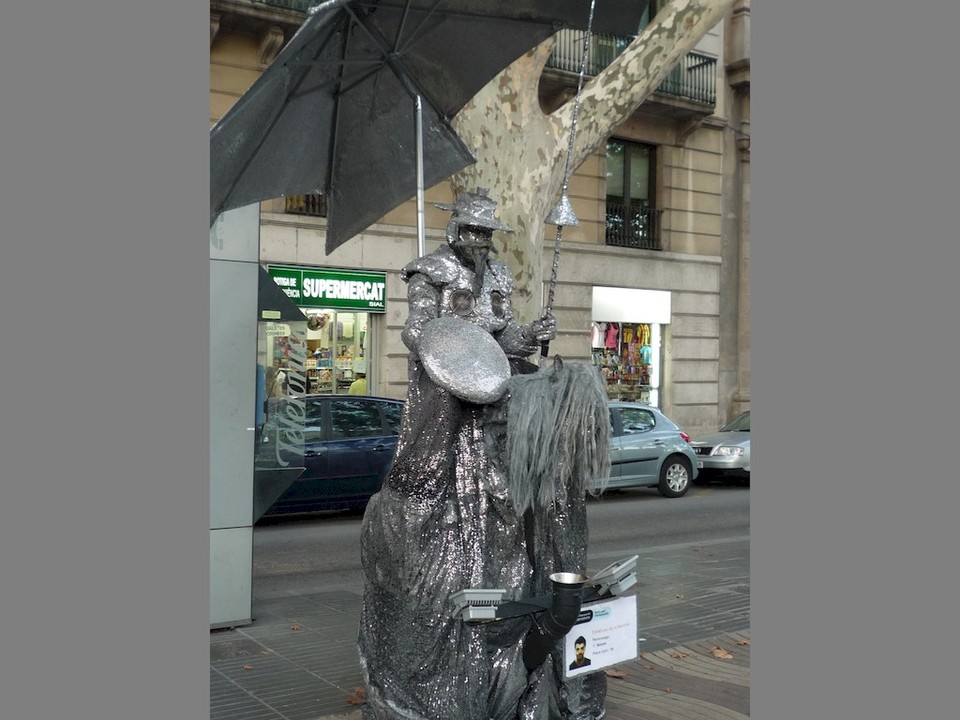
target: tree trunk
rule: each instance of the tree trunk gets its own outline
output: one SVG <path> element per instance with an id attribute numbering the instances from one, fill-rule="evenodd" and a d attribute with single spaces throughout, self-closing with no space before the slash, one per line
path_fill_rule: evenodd
<path id="1" fill-rule="evenodd" d="M 574 99 L 547 115 L 541 110 L 538 93 L 539 80 L 555 42 L 549 39 L 510 65 L 473 98 L 453 120 L 454 127 L 479 160 L 451 178 L 454 193 L 479 187 L 488 188 L 491 197 L 499 202 L 499 218 L 517 230 L 516 235 L 496 233 L 501 259 L 509 265 L 518 284 L 513 299 L 514 311 L 523 323 L 540 316 L 545 300 L 544 283 L 550 280 L 551 263 L 543 261 L 544 219 L 560 197 L 574 111 Z M 684 56 L 730 11 L 734 0 L 671 0 L 616 60 L 582 87 L 574 147 L 570 164 L 571 172 L 601 147 L 613 130 L 628 119 Z"/>

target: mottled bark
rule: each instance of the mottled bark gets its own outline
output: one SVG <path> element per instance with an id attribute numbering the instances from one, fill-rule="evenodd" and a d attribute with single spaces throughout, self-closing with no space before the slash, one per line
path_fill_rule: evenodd
<path id="1" fill-rule="evenodd" d="M 563 184 L 564 169 L 575 105 L 572 99 L 548 116 L 540 108 L 538 93 L 539 79 L 555 43 L 551 38 L 522 57 L 493 79 L 454 119 L 454 126 L 479 161 L 450 179 L 454 192 L 484 186 L 498 202 L 500 218 L 517 230 L 516 236 L 497 233 L 501 259 L 512 269 L 518 285 L 513 297 L 514 310 L 521 322 L 528 322 L 540 314 L 544 302 L 543 283 L 549 280 L 550 262 L 541 262 L 544 233 L 543 219 L 555 204 Z M 602 73 L 584 83 L 570 168 L 574 169 L 603 144 L 614 129 L 630 117 L 647 96 L 664 80 L 670 71 L 731 8 L 734 0 L 673 0 L 665 5 L 641 35 Z M 552 232 L 547 240 L 553 246 L 554 236 Z"/>

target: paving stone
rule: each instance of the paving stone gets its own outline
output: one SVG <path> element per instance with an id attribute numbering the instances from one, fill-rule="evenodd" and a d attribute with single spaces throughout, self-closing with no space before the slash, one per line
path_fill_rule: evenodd
<path id="1" fill-rule="evenodd" d="M 683 546 L 639 554 L 638 582 L 631 594 L 638 598 L 640 657 L 617 666 L 628 674 L 624 679 L 609 678 L 605 720 L 743 720 L 749 716 L 750 650 L 750 615 L 749 540 Z M 248 626 L 210 633 L 210 720 L 361 720 L 361 711 L 347 702 L 348 695 L 363 683 L 356 643 L 361 596 L 354 592 L 332 591 L 296 594 L 254 602 L 254 622 Z M 711 650 L 719 645 L 733 656 L 724 660 L 711 655 Z"/>

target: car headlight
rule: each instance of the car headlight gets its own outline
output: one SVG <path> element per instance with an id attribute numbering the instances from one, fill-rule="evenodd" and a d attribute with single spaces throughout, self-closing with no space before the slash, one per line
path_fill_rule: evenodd
<path id="1" fill-rule="evenodd" d="M 722 446 L 715 449 L 714 455 L 723 456 L 743 456 L 743 447 L 736 447 Z"/>

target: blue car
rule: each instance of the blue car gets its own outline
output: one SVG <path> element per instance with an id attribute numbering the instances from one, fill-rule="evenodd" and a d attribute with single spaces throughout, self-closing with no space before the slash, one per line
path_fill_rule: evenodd
<path id="1" fill-rule="evenodd" d="M 270 516 L 307 512 L 364 508 L 372 495 L 378 492 L 392 464 L 398 437 L 404 402 L 383 397 L 310 395 L 305 397 L 303 472 L 269 507 L 263 515 Z M 611 440 L 611 471 L 607 488 L 654 487 L 665 497 L 679 497 L 685 494 L 696 475 L 696 459 L 686 434 L 656 408 L 635 403 L 610 401 Z M 271 401 L 268 419 L 258 445 L 258 454 L 267 460 L 274 455 L 278 430 L 277 419 L 284 411 L 285 400 Z"/>
<path id="2" fill-rule="evenodd" d="M 304 471 L 276 500 L 265 512 L 266 516 L 305 512 L 364 508 L 372 494 L 378 492 L 391 466 L 397 442 L 404 403 L 394 399 L 366 396 L 307 395 L 304 399 L 305 405 L 303 459 Z M 268 458 L 276 444 L 276 417 L 282 413 L 284 400 L 273 403 L 257 451 Z"/>

